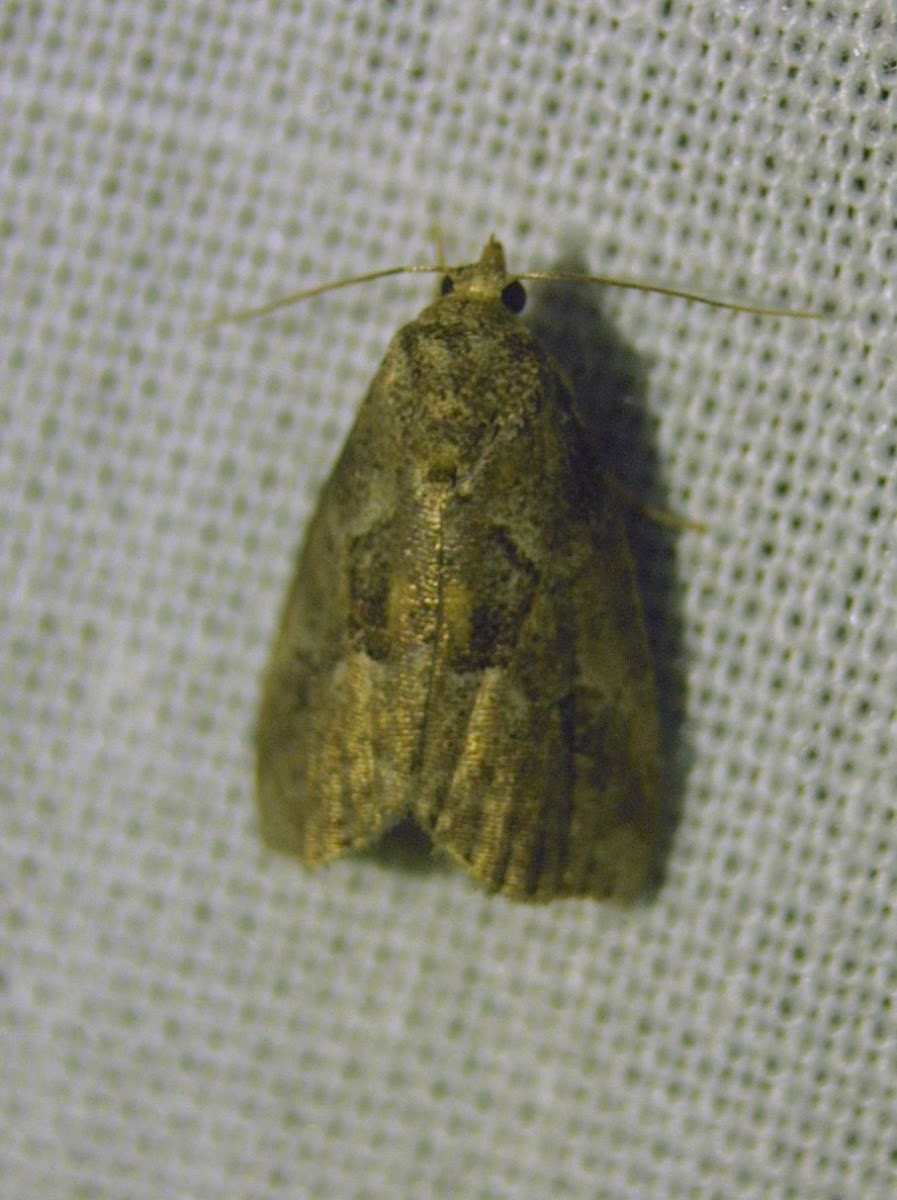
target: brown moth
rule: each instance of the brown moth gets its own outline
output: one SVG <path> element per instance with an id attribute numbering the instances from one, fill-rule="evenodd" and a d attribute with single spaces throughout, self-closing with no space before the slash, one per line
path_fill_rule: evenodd
<path id="1" fill-rule="evenodd" d="M 593 467 L 561 368 L 516 317 L 525 297 L 519 280 L 507 273 L 502 246 L 493 237 L 476 264 L 445 270 L 440 297 L 394 337 L 316 507 L 290 588 L 264 681 L 257 731 L 257 800 L 265 843 L 315 866 L 367 846 L 408 817 L 485 889 L 516 900 L 539 902 L 561 897 L 631 898 L 645 888 L 657 842 L 661 807 L 661 761 L 655 688 L 632 560 L 613 494 Z"/>

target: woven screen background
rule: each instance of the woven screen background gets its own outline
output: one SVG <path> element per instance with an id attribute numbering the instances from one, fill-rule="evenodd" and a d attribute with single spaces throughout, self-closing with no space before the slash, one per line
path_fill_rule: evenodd
<path id="1" fill-rule="evenodd" d="M 59 3 L 7 5 L 0 19 L 2 335 L 0 601 L 2 606 L 0 1175 L 5 1196 L 124 1197 L 865 1197 L 890 1195 L 897 1180 L 897 749 L 897 435 L 895 305 L 897 33 L 891 4 L 523 3 Z M 429 300 L 431 281 L 396 280 L 336 293 L 264 321 L 197 332 L 194 321 L 326 279 L 431 257 L 434 219 L 454 261 L 471 260 L 494 230 L 518 270 L 568 263 L 799 307 L 835 306 L 828 322 L 764 320 L 629 292 L 534 290 L 533 319 L 558 336 L 566 367 L 619 403 L 615 463 L 628 487 L 710 526 L 677 536 L 631 521 L 652 632 L 678 821 L 658 896 L 628 911 L 582 902 L 530 909 L 483 897 L 457 872 L 361 857 L 314 875 L 261 849 L 253 815 L 251 735 L 260 672 L 309 510 L 391 334 Z"/>

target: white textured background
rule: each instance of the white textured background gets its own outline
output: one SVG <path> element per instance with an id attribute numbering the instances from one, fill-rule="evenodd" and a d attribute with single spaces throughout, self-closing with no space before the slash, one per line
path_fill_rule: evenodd
<path id="1" fill-rule="evenodd" d="M 897 1180 L 897 859 L 895 703 L 897 696 L 897 423 L 895 311 L 897 32 L 891 3 L 745 4 L 435 0 L 425 3 L 56 3 L 5 4 L 0 15 L 2 554 L 0 1170 L 3 1197 L 465 1197 L 889 1197 Z M 534 911 L 481 897 L 460 874 L 349 860 L 315 876 L 263 852 L 255 835 L 250 742 L 259 673 L 308 511 L 390 335 L 428 300 L 432 283 L 411 279 L 341 292 L 264 322 L 196 334 L 192 320 L 332 277 L 430 257 L 429 223 L 440 220 L 452 259 L 471 259 L 494 229 L 519 269 L 556 264 L 572 248 L 585 266 L 799 305 L 836 304 L 840 317 L 824 324 L 763 320 L 618 291 L 601 297 L 617 356 L 638 363 L 622 399 L 647 405 L 660 491 L 671 506 L 711 525 L 638 554 L 652 610 L 681 815 L 658 898 L 628 913 L 577 902 Z"/>

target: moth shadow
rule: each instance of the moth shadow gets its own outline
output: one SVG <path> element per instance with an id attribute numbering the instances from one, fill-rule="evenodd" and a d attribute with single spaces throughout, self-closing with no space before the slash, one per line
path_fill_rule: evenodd
<path id="1" fill-rule="evenodd" d="M 363 852 L 363 856 L 379 866 L 392 870 L 399 870 L 409 874 L 426 875 L 437 873 L 449 873 L 453 870 L 450 861 L 434 844 L 428 835 L 410 816 L 401 820 L 381 836 L 378 841 Z"/>
<path id="2" fill-rule="evenodd" d="M 670 506 L 648 404 L 649 362 L 630 345 L 601 308 L 602 289 L 598 285 L 552 281 L 541 284 L 533 299 L 529 327 L 549 349 L 566 374 L 597 465 L 634 497 L 631 505 L 621 498 L 619 508 L 635 564 L 657 689 L 664 771 L 662 827 L 648 896 L 662 886 L 674 834 L 682 816 L 684 789 L 691 760 L 682 736 L 687 709 L 687 679 L 683 656 L 684 623 L 681 586 L 676 572 L 676 531 L 637 511 L 641 502 L 669 512 Z M 567 259 L 557 269 L 586 274 L 588 269 L 579 259 Z"/>

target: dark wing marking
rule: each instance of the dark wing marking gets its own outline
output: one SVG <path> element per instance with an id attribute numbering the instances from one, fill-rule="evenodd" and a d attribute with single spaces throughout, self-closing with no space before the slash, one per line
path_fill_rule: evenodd
<path id="1" fill-rule="evenodd" d="M 393 561 L 407 506 L 395 468 L 395 449 L 388 444 L 389 421 L 379 409 L 375 384 L 365 402 L 317 506 L 288 596 L 265 678 L 256 736 L 258 807 L 263 838 L 271 847 L 299 855 L 309 865 L 321 864 L 349 850 L 369 845 L 405 812 L 412 753 L 418 741 L 413 714 L 422 712 L 428 667 L 425 654 L 412 647 L 408 654 L 394 627 L 403 619 L 392 598 L 403 588 Z M 405 656 L 398 684 L 395 655 Z"/>
<path id="2" fill-rule="evenodd" d="M 562 895 L 629 898 L 644 888 L 658 832 L 661 774 L 654 685 L 631 558 L 619 520 L 606 497 L 586 519 L 565 519 L 550 556 L 543 561 L 512 641 L 474 672 L 450 650 L 453 637 L 446 635 L 434 670 L 416 815 L 433 839 L 486 888 L 520 900 L 548 900 Z M 446 625 L 462 619 L 447 601 Z"/>

